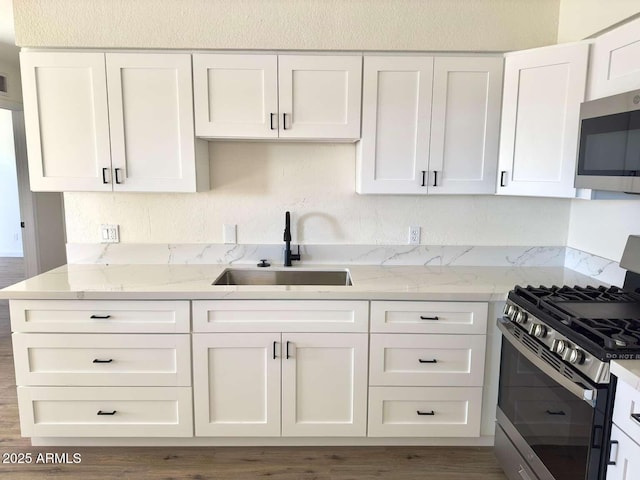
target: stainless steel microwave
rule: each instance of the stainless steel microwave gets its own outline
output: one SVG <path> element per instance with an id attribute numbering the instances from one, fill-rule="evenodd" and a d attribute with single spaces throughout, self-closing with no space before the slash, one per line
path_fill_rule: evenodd
<path id="1" fill-rule="evenodd" d="M 576 188 L 585 188 L 633 193 L 640 193 L 640 89 L 621 94 L 582 103 L 580 110 L 580 132 L 575 184 Z"/>

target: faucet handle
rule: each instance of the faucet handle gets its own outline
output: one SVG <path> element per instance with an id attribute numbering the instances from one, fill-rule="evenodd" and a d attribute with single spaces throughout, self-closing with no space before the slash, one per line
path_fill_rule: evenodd
<path id="1" fill-rule="evenodd" d="M 300 245 L 297 245 L 297 253 L 295 254 L 292 253 L 291 256 L 291 260 L 296 261 L 300 261 L 301 259 L 300 249 Z"/>

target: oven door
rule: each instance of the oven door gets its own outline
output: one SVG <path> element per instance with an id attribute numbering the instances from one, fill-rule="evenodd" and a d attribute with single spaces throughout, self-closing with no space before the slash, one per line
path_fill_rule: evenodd
<path id="1" fill-rule="evenodd" d="M 540 480 L 593 480 L 604 478 L 602 471 L 603 417 L 595 407 L 598 391 L 589 384 L 571 382 L 531 350 L 538 342 L 528 337 L 524 344 L 517 339 L 511 337 L 506 329 L 519 329 L 515 325 L 499 320 L 499 326 L 503 333 L 498 406 L 498 424 Z"/>

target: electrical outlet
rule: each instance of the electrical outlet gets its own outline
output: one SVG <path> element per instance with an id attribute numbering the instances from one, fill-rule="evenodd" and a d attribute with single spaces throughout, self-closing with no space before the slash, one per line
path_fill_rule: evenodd
<path id="1" fill-rule="evenodd" d="M 421 227 L 417 226 L 411 226 L 409 229 L 409 244 L 415 245 L 420 244 L 421 231 Z"/>
<path id="2" fill-rule="evenodd" d="M 101 243 L 119 243 L 119 225 L 115 224 L 100 224 Z"/>
<path id="3" fill-rule="evenodd" d="M 223 224 L 223 244 L 237 244 L 236 229 L 237 225 L 233 224 Z"/>

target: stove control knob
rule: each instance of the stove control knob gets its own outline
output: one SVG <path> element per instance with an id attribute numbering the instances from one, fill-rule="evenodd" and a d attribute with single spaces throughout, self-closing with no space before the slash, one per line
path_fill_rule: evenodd
<path id="1" fill-rule="evenodd" d="M 580 364 L 584 363 L 585 357 L 584 352 L 576 348 L 577 349 L 568 349 L 563 357 L 564 359 L 569 361 L 572 364 Z"/>
<path id="2" fill-rule="evenodd" d="M 514 321 L 519 324 L 523 324 L 527 323 L 528 319 L 528 317 L 527 313 L 521 310 L 515 314 L 515 316 Z"/>
<path id="3" fill-rule="evenodd" d="M 552 347 L 552 351 L 553 351 L 558 354 L 562 354 L 565 350 L 567 347 L 567 342 L 563 340 L 557 339 L 556 338 L 553 342 Z"/>
<path id="4" fill-rule="evenodd" d="M 530 326 L 529 333 L 532 335 L 537 338 L 543 338 L 545 337 L 547 333 L 547 328 L 543 325 L 539 324 L 535 324 Z"/>

